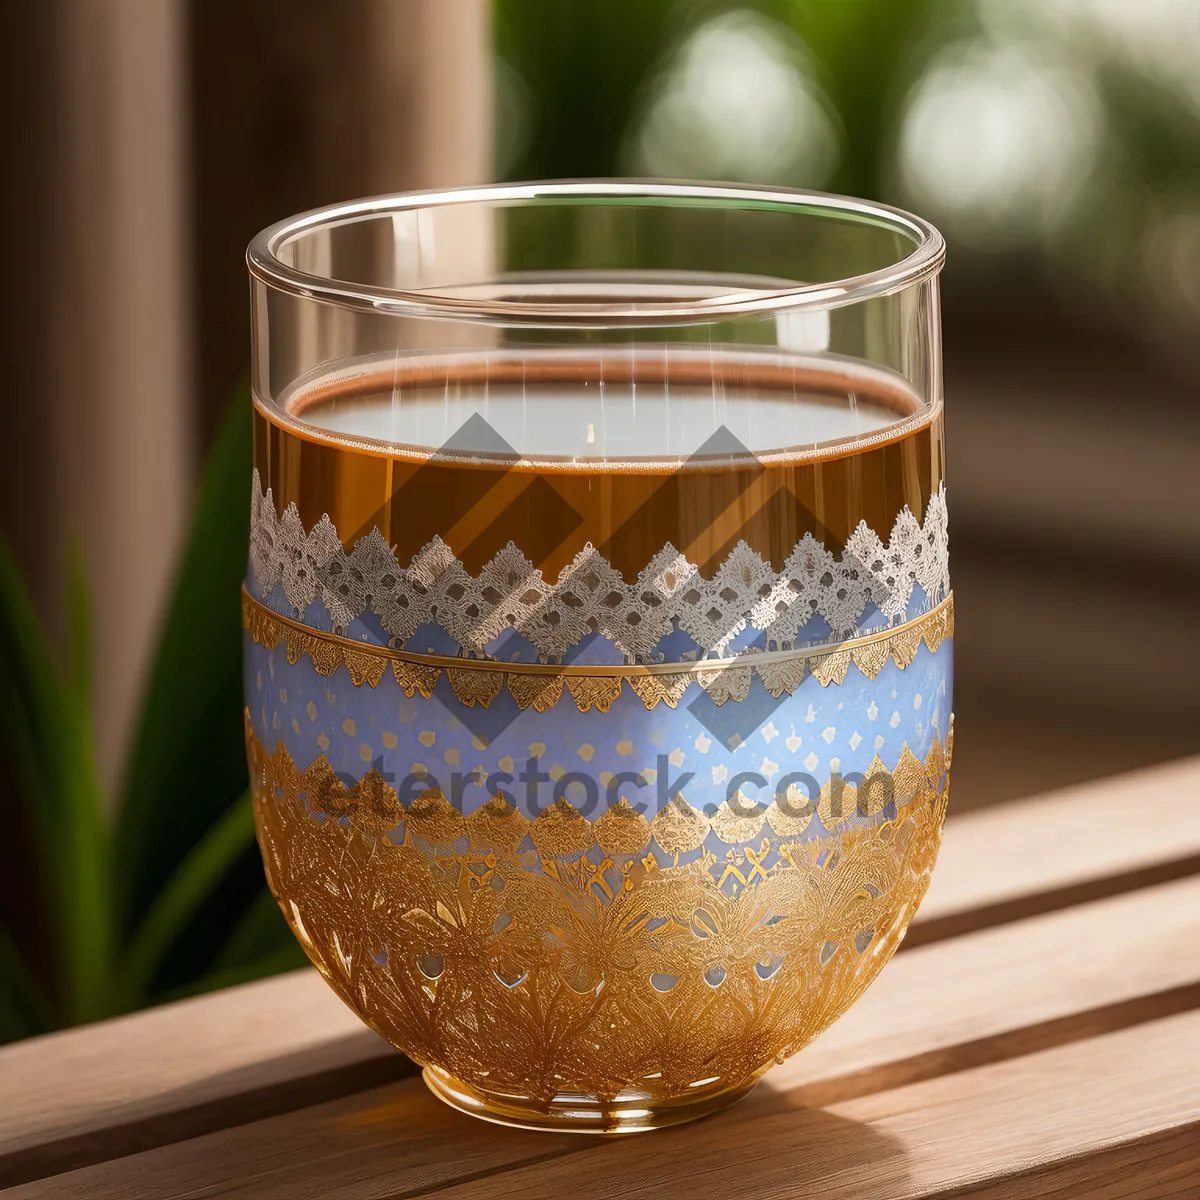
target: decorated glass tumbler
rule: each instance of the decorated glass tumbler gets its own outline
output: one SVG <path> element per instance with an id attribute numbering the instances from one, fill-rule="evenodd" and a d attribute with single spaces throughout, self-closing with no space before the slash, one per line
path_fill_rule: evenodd
<path id="1" fill-rule="evenodd" d="M 950 769 L 953 603 L 948 576 L 938 285 L 944 242 L 926 222 L 877 204 L 781 190 L 607 182 L 515 186 L 373 199 L 306 214 L 270 228 L 252 242 L 254 457 L 251 546 L 244 594 L 246 733 L 259 838 L 270 886 L 299 941 L 334 990 L 363 1020 L 423 1066 L 428 1087 L 451 1105 L 493 1120 L 542 1129 L 623 1132 L 682 1122 L 728 1105 L 842 1014 L 885 966 L 922 900 L 938 850 Z"/>

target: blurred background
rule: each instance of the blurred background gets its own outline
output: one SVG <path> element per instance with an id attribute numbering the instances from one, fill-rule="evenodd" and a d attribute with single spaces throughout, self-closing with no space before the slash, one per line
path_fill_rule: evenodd
<path id="1" fill-rule="evenodd" d="M 851 193 L 909 206 L 938 223 L 950 242 L 943 303 L 954 585 L 958 608 L 954 806 L 959 811 L 1194 752 L 1200 744 L 1200 11 L 1197 0 L 236 0 L 13 0 L 0 10 L 0 134 L 11 180 L 0 196 L 10 249 L 0 425 L 0 523 L 4 534 L 1 764 L 10 801 L 0 865 L 0 1038 L 13 1037 L 284 968 L 303 961 L 263 889 L 244 802 L 237 595 L 246 541 L 248 312 L 243 247 L 259 228 L 292 212 L 364 194 L 486 181 L 623 175 L 742 180 Z M 222 746 L 189 759 L 186 746 Z"/>

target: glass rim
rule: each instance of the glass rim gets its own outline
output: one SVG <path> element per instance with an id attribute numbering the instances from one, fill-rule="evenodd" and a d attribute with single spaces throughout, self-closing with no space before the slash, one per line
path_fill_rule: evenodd
<path id="1" fill-rule="evenodd" d="M 245 254 L 250 276 L 281 292 L 348 310 L 402 317 L 435 318 L 503 324 L 571 325 L 575 324 L 632 325 L 677 324 L 783 311 L 833 309 L 896 292 L 939 273 L 947 252 L 942 234 L 925 219 L 886 204 L 823 192 L 753 185 L 622 179 L 515 183 L 387 194 L 316 208 L 270 225 L 252 239 Z M 645 200 L 649 202 L 698 201 L 735 208 L 841 216 L 851 222 L 890 229 L 914 239 L 913 250 L 895 263 L 873 271 L 830 281 L 779 288 L 744 288 L 705 298 L 637 303 L 628 301 L 546 302 L 454 296 L 434 289 L 414 291 L 343 280 L 299 270 L 281 259 L 283 246 L 306 233 L 375 217 L 462 204 L 554 200 Z"/>

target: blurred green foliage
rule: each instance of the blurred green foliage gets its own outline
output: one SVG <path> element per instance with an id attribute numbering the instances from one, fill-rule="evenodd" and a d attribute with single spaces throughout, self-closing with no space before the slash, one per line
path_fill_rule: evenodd
<path id="1" fill-rule="evenodd" d="M 545 0 L 495 0 L 496 53 L 528 90 L 528 137 L 517 136 L 519 152 L 501 165 L 504 178 L 514 180 L 621 175 L 620 151 L 657 70 L 671 49 L 702 24 L 726 12 L 751 10 L 795 32 L 814 55 L 821 83 L 835 105 L 842 124 L 844 150 L 831 189 L 879 199 L 881 148 L 894 132 L 892 111 L 916 48 L 937 17 L 944 18 L 958 6 L 954 0 L 748 0 L 573 0 L 569 3 L 549 3 Z M 498 104 L 502 124 L 512 105 Z"/>
<path id="2" fill-rule="evenodd" d="M 67 651 L 60 665 L 34 612 L 7 546 L 0 541 L 0 698 L 5 756 L 16 776 L 14 801 L 21 803 L 22 895 L 0 931 L 0 1042 L 115 1014 L 161 1000 L 300 965 L 305 960 L 265 886 L 255 843 L 242 732 L 240 594 L 248 537 L 247 481 L 250 477 L 250 404 L 244 394 L 235 402 L 214 446 L 148 680 L 123 782 L 114 797 L 104 795 L 95 761 L 90 703 L 91 634 L 87 588 L 79 554 L 69 560 Z"/>
<path id="3" fill-rule="evenodd" d="M 672 33 L 668 20 L 676 0 L 571 0 L 570 4 L 538 0 L 497 0 L 494 11 L 494 33 L 497 52 L 532 92 L 536 110 L 536 130 L 520 155 L 507 166 L 508 179 L 544 179 L 614 175 L 619 145 L 631 121 L 641 84 Z"/>
<path id="4" fill-rule="evenodd" d="M 817 188 L 897 203 L 933 219 L 948 238 L 958 304 L 992 306 L 1000 294 L 1039 292 L 1061 311 L 1188 352 L 1200 323 L 1200 26 L 1194 0 L 1161 0 L 1145 5 L 1109 0 L 588 0 L 493 0 L 497 53 L 497 172 L 502 179 L 678 175 Z"/>

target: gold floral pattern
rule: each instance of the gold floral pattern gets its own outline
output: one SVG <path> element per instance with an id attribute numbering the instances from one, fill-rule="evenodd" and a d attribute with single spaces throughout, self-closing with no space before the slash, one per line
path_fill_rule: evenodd
<path id="1" fill-rule="evenodd" d="M 406 694 L 430 698 L 443 672 L 460 704 L 488 707 L 506 686 L 520 708 L 544 712 L 559 701 L 565 688 L 580 711 L 607 711 L 628 685 L 650 711 L 661 703 L 674 708 L 690 684 L 697 681 L 717 705 L 746 699 L 753 674 L 757 674 L 772 696 L 792 695 L 808 675 L 825 687 L 842 682 L 851 664 L 873 680 L 890 660 L 903 670 L 911 664 L 922 644 L 934 653 L 954 631 L 953 594 L 923 615 L 901 625 L 848 641 L 796 650 L 741 655 L 735 659 L 676 662 L 644 666 L 587 667 L 520 663 L 419 654 L 356 641 L 312 628 L 269 609 L 243 589 L 242 606 L 243 625 L 257 643 L 268 650 L 283 644 L 291 664 L 308 654 L 319 674 L 329 676 L 345 664 L 355 687 L 365 683 L 374 689 L 389 667 Z"/>
<path id="2" fill-rule="evenodd" d="M 823 829 L 818 836 L 773 804 L 755 818 L 697 812 L 679 798 L 648 822 L 622 802 L 592 823 L 563 801 L 530 820 L 498 798 L 466 816 L 432 792 L 404 806 L 375 770 L 347 790 L 322 756 L 301 771 L 281 746 L 269 754 L 249 725 L 247 739 L 260 843 L 271 889 L 305 950 L 338 994 L 370 1025 L 414 1059 L 484 1092 L 522 1098 L 536 1108 L 575 1092 L 609 1101 L 634 1089 L 651 1104 L 693 1095 L 698 1084 L 743 1087 L 768 1065 L 798 1050 L 846 1010 L 870 983 L 896 948 L 928 886 L 946 809 L 953 731 L 921 761 L 907 749 L 893 770 L 874 765 L 853 799 L 859 801 L 877 773 L 891 780 L 893 802 L 873 814 L 828 785 L 817 808 Z"/>

